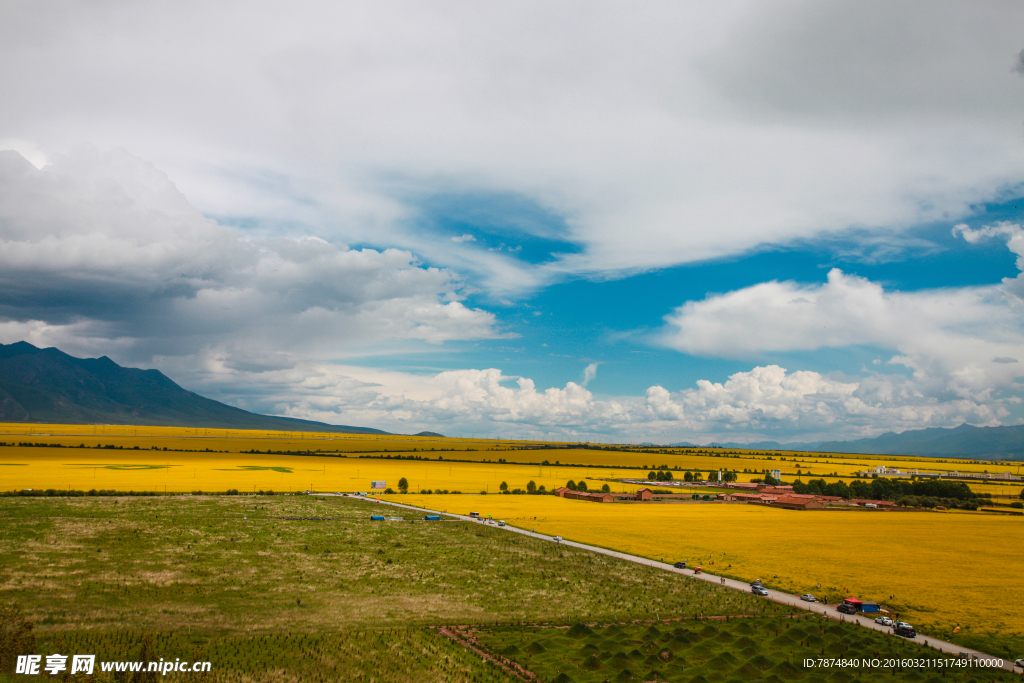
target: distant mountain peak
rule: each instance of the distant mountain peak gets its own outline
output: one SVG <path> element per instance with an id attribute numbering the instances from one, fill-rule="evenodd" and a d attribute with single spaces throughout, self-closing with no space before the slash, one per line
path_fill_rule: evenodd
<path id="1" fill-rule="evenodd" d="M 42 349 L 21 340 L 8 345 L 0 344 L 0 421 L 78 424 L 100 423 L 250 429 L 388 434 L 380 430 L 256 414 L 209 399 L 182 388 L 160 371 L 122 367 L 105 355 L 98 358 L 82 359 L 71 356 L 53 347 Z"/>

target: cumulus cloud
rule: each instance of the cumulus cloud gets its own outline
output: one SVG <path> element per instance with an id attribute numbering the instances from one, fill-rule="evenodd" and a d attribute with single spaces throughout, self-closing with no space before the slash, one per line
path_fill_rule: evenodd
<path id="1" fill-rule="evenodd" d="M 282 368 L 292 362 L 287 355 L 315 352 L 328 357 L 360 345 L 489 338 L 497 336 L 493 314 L 464 306 L 460 280 L 451 270 L 422 267 L 409 251 L 354 249 L 309 235 L 291 238 L 253 237 L 200 215 L 161 170 L 123 151 L 102 152 L 82 147 L 38 170 L 15 152 L 0 152 L 0 332 L 7 342 L 20 338 L 53 343 L 72 352 L 102 346 L 122 352 L 121 358 L 192 355 L 204 349 L 217 349 L 240 367 Z"/>
<path id="2" fill-rule="evenodd" d="M 957 398 L 939 402 L 922 393 L 913 379 L 898 375 L 835 378 L 808 371 L 790 372 L 774 364 L 732 374 L 725 382 L 698 381 L 695 387 L 672 392 L 661 386 L 651 386 L 642 397 L 600 398 L 574 382 L 540 391 L 530 378 L 506 376 L 497 368 L 448 371 L 428 376 L 371 368 L 309 362 L 282 368 L 239 368 L 215 353 L 204 354 L 200 369 L 181 367 L 204 392 L 249 409 L 335 423 L 368 424 L 404 434 L 424 430 L 493 436 L 677 441 L 681 439 L 717 440 L 806 439 L 859 438 L 890 430 L 953 426 L 966 422 L 985 425 L 997 424 L 1007 413 L 1008 400 Z"/>
<path id="3" fill-rule="evenodd" d="M 647 392 L 645 408 L 653 419 L 680 422 L 696 433 L 757 435 L 786 434 L 821 435 L 842 434 L 848 438 L 875 434 L 883 430 L 901 430 L 933 426 L 947 427 L 967 422 L 974 424 L 994 424 L 1009 411 L 998 401 L 979 402 L 968 397 L 938 402 L 923 394 L 913 380 L 896 375 L 833 379 L 811 371 L 788 372 L 779 366 L 771 365 L 733 374 L 723 384 L 700 379 L 697 388 L 671 393 L 661 387 L 651 387 Z"/>
<path id="4" fill-rule="evenodd" d="M 913 372 L 909 378 L 862 379 L 842 386 L 827 382 L 810 393 L 831 395 L 824 405 L 842 404 L 849 418 L 855 415 L 878 416 L 893 410 L 923 420 L 922 425 L 959 414 L 987 424 L 1004 413 L 998 404 L 1024 375 L 1016 360 L 1024 351 L 1024 321 L 1021 317 L 1021 277 L 1005 279 L 1002 285 L 924 290 L 913 292 L 886 291 L 880 284 L 833 269 L 823 285 L 773 281 L 684 304 L 666 317 L 667 327 L 659 341 L 669 347 L 692 355 L 744 358 L 775 352 L 788 352 L 861 345 L 894 351 L 888 362 L 908 367 Z M 1009 248 L 1020 256 L 1024 251 L 1024 236 L 1019 225 L 1000 223 L 975 230 L 961 224 L 954 232 L 973 242 L 995 236 L 1005 237 Z M 787 383 L 807 381 L 809 376 L 796 372 L 795 379 L 776 382 L 778 396 L 794 399 L 759 406 L 757 415 L 770 415 L 802 404 L 796 397 L 807 392 L 787 390 Z M 675 408 L 663 393 L 648 394 L 654 414 L 670 414 Z M 729 388 L 701 384 L 699 395 L 711 398 Z M 722 410 L 727 414 L 736 411 L 746 420 L 755 413 L 739 409 L 729 401 Z M 678 407 L 689 415 L 691 406 L 685 402 Z M 1024 256 L 1018 258 L 1018 267 L 1024 267 Z M 838 400 L 850 386 L 849 397 Z M 828 414 L 840 415 L 830 406 Z M 763 387 L 768 374 L 758 381 Z"/>
<path id="5" fill-rule="evenodd" d="M 582 384 L 585 388 L 596 376 L 598 367 L 601 363 L 590 363 L 584 370 Z"/>

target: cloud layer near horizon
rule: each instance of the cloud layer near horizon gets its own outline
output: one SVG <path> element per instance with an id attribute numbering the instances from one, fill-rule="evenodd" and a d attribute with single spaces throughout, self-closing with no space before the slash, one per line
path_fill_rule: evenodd
<path id="1" fill-rule="evenodd" d="M 687 354 L 745 358 L 764 352 L 867 345 L 896 351 L 888 363 L 910 367 L 911 375 L 875 373 L 864 377 L 829 376 L 768 365 L 673 392 L 655 384 L 642 396 L 597 398 L 586 387 L 596 376 L 598 363 L 585 367 L 582 383 L 538 390 L 530 378 L 506 376 L 497 368 L 455 370 L 425 375 L 323 362 L 373 343 L 379 356 L 391 344 L 430 344 L 499 337 L 493 314 L 462 305 L 457 273 L 418 265 L 414 254 L 397 250 L 354 250 L 313 237 L 255 239 L 200 215 L 157 168 L 124 152 L 81 148 L 39 170 L 15 153 L 0 151 L 0 336 L 7 342 L 22 339 L 80 354 L 106 354 L 156 365 L 189 388 L 255 411 L 405 431 L 436 429 L 527 436 L 677 439 L 680 433 L 744 439 L 799 434 L 805 438 L 858 437 L 888 429 L 998 423 L 1012 401 L 1013 382 L 1024 374 L 1019 278 L 994 286 L 899 293 L 833 269 L 824 285 L 771 282 L 687 303 L 668 316 L 662 342 Z M 960 224 L 955 232 L 968 240 L 1003 239 L 1020 256 L 1024 242 L 1020 225 L 1004 223 L 973 229 Z"/>

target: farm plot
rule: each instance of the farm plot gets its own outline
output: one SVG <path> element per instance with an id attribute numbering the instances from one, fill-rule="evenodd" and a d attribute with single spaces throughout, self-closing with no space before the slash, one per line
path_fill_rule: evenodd
<path id="1" fill-rule="evenodd" d="M 0 606 L 18 606 L 34 627 L 38 653 L 92 653 L 107 659 L 135 659 L 151 635 L 147 652 L 156 657 L 211 661 L 212 674 L 201 678 L 169 675 L 168 680 L 261 681 L 448 681 L 483 683 L 514 680 L 428 629 L 443 623 L 481 627 L 516 623 L 567 624 L 574 618 L 603 620 L 694 615 L 785 614 L 752 597 L 606 557 L 463 522 L 426 522 L 416 512 L 387 511 L 396 521 L 371 522 L 369 515 L 382 507 L 351 499 L 298 496 L 166 496 L 151 498 L 0 498 Z"/>
<path id="2" fill-rule="evenodd" d="M 618 469 L 454 462 L 431 460 L 365 459 L 351 457 L 277 455 L 261 453 L 199 453 L 125 449 L 0 447 L 0 490 L 49 489 L 179 492 L 223 492 L 233 488 L 241 492 L 272 491 L 278 492 L 319 491 L 368 491 L 372 480 L 383 481 L 396 490 L 400 478 L 406 478 L 412 491 L 428 490 L 497 493 L 502 482 L 513 488 L 525 488 L 530 480 L 551 490 L 570 479 L 622 477 L 629 471 Z M 615 491 L 634 491 L 638 486 L 612 482 Z"/>
<path id="3" fill-rule="evenodd" d="M 606 681 L 654 681 L 677 682 L 729 680 L 742 681 L 846 681 L 863 676 L 882 681 L 1010 681 L 1018 678 L 1009 671 L 925 666 L 892 666 L 893 660 L 929 660 L 938 654 L 923 645 L 908 644 L 882 634 L 845 623 L 828 622 L 818 618 L 760 618 L 640 624 L 587 625 L 578 623 L 569 628 L 539 628 L 505 627 L 466 633 L 505 661 L 523 666 L 544 681 L 594 683 Z M 858 665 L 817 669 L 804 661 L 820 659 L 855 660 Z"/>
<path id="4" fill-rule="evenodd" d="M 683 560 L 702 565 L 706 571 L 748 581 L 759 577 L 769 586 L 795 594 L 810 593 L 835 600 L 852 595 L 888 605 L 926 633 L 1008 656 L 1024 646 L 1024 589 L 1017 577 L 1017 557 L 1024 534 L 1024 519 L 958 513 L 837 511 L 789 511 L 742 504 L 605 504 L 561 499 L 553 496 L 408 496 L 394 496 L 395 501 L 463 513 L 473 510 L 516 526 L 666 562 Z"/>

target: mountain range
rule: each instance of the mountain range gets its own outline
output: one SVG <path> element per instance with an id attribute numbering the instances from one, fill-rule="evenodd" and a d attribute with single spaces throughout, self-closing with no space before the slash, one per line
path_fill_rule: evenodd
<path id="1" fill-rule="evenodd" d="M 230 406 L 185 390 L 159 371 L 122 367 L 107 357 L 82 359 L 71 356 L 55 348 L 42 349 L 23 341 L 7 345 L 0 344 L 0 422 L 35 422 L 65 424 L 119 424 L 348 433 L 388 434 L 377 429 L 329 424 L 292 418 L 261 415 Z"/>
<path id="2" fill-rule="evenodd" d="M 832 441 L 785 443 L 766 441 L 743 444 L 730 442 L 711 444 L 716 447 L 761 450 L 798 451 L 919 456 L 930 457 L 952 457 L 976 459 L 1024 459 L 1024 425 L 977 427 L 966 423 L 953 428 L 929 428 L 905 431 L 901 433 L 888 432 L 876 437 L 845 441 Z M 670 445 L 678 447 L 695 447 L 691 443 L 681 442 Z"/>

